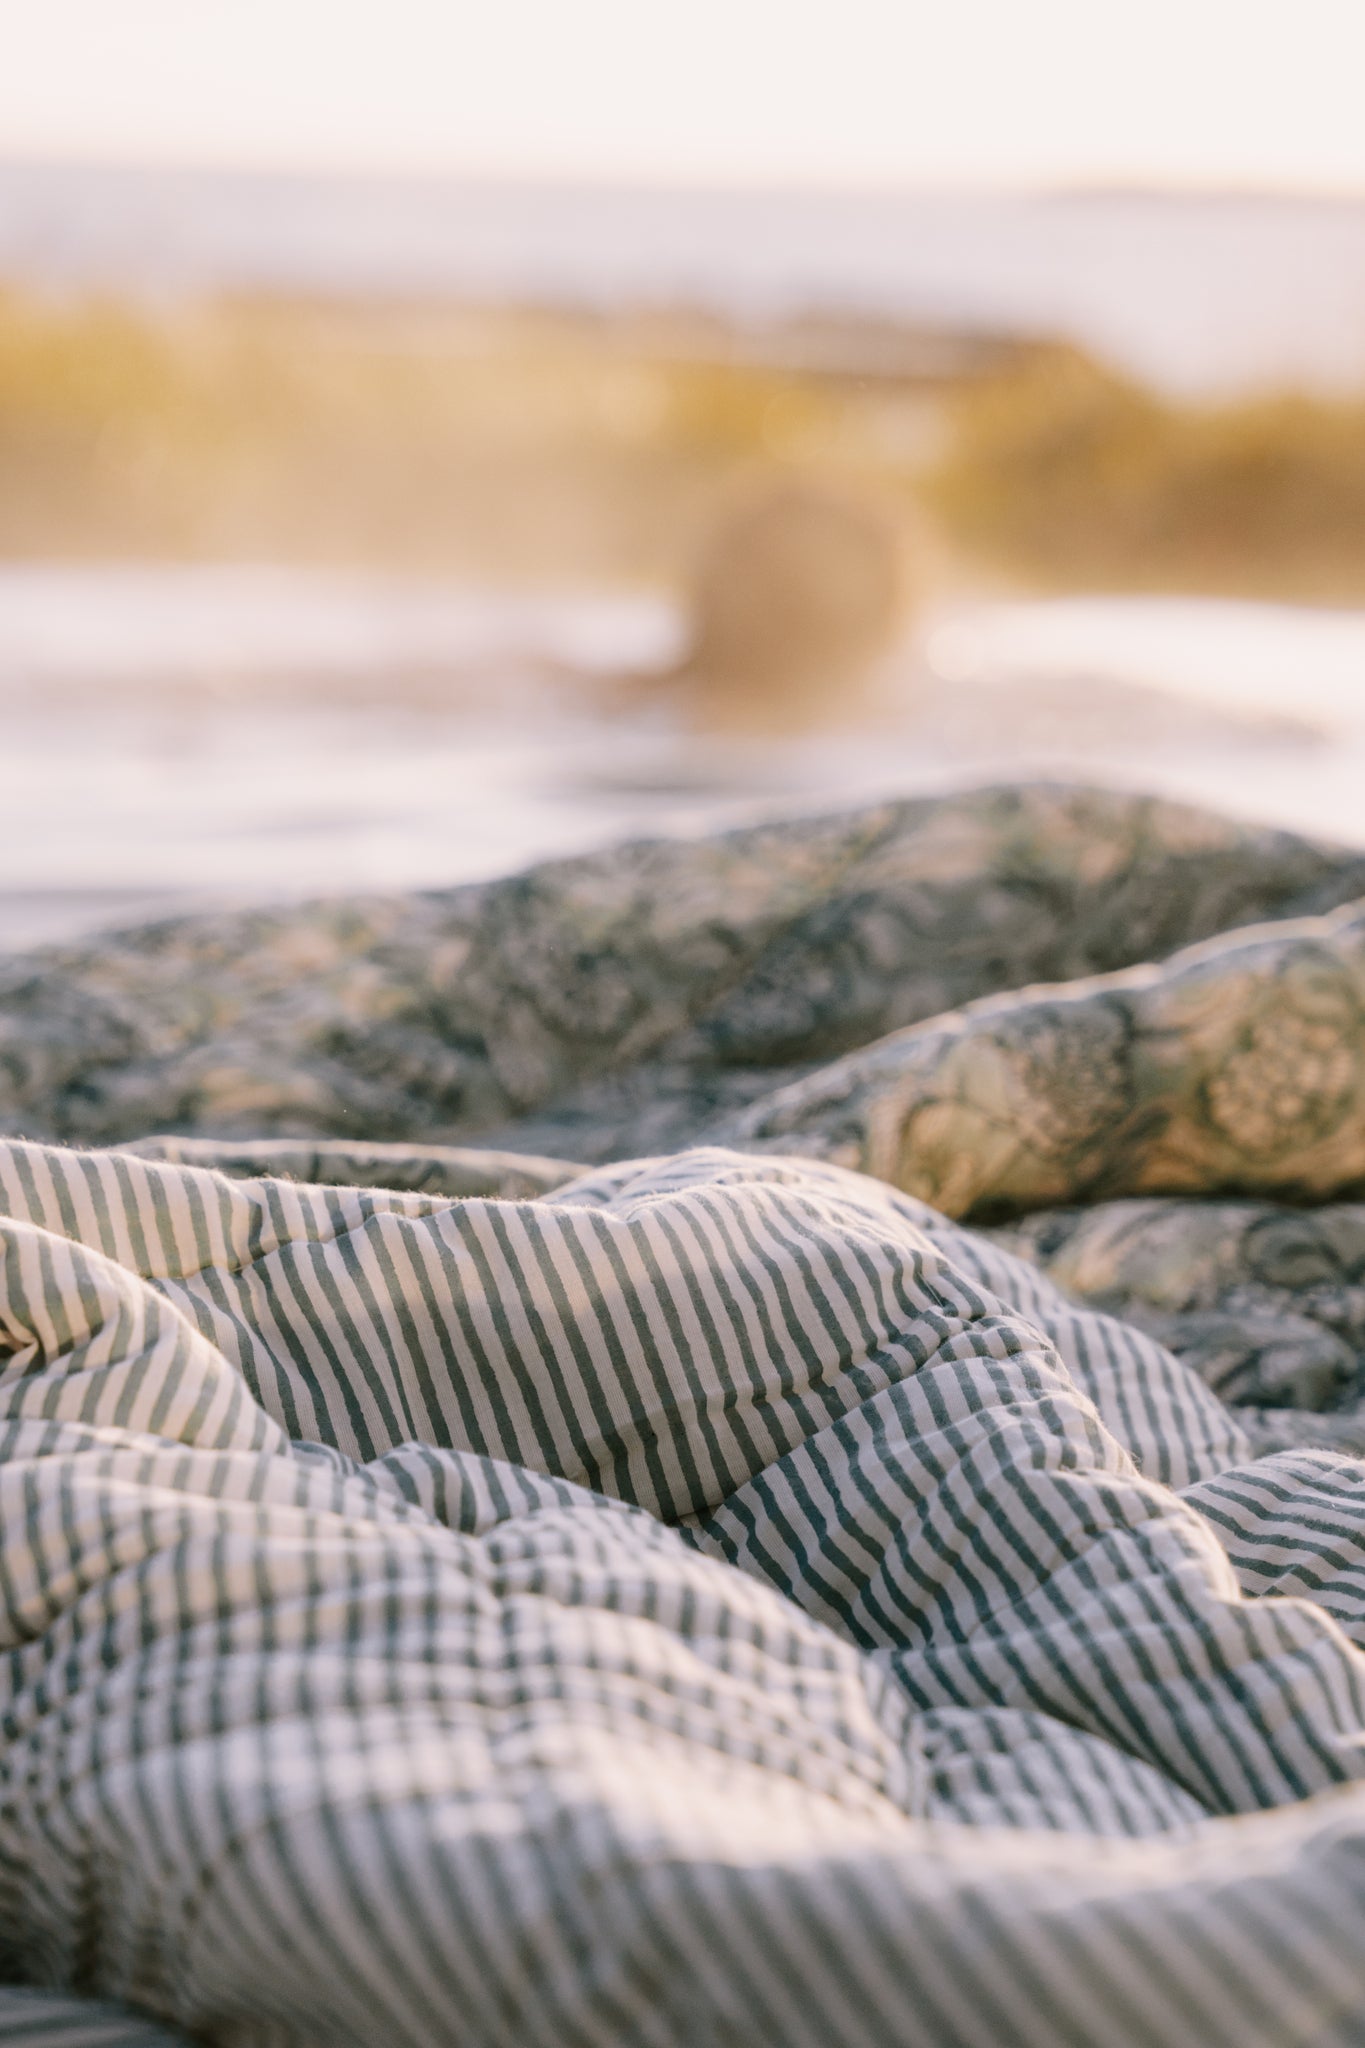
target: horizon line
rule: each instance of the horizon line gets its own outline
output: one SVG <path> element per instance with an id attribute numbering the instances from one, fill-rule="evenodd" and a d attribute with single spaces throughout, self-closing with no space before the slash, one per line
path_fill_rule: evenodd
<path id="1" fill-rule="evenodd" d="M 0 174 L 45 173 L 222 178 L 248 183 L 281 181 L 342 186 L 358 184 L 536 193 L 556 190 L 591 196 L 682 198 L 717 197 L 1070 201 L 1122 201 L 1340 205 L 1365 205 L 1365 187 L 1303 181 L 1268 183 L 1253 180 L 1091 175 L 1016 178 L 963 176 L 883 178 L 840 176 L 636 172 L 561 168 L 515 169 L 494 165 L 245 158 L 237 156 L 112 153 L 10 149 L 0 143 Z"/>

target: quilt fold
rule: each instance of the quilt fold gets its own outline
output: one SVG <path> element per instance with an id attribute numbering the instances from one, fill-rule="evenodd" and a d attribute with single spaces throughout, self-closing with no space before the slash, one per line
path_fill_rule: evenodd
<path id="1" fill-rule="evenodd" d="M 0 1660 L 0 2039 L 84 2048 L 752 2048 L 1353 2048 L 1365 2035 L 1365 924 L 1362 857 L 1103 791 L 992 791 L 600 857 L 447 896 L 189 921 L 4 966 L 0 988 Z"/>

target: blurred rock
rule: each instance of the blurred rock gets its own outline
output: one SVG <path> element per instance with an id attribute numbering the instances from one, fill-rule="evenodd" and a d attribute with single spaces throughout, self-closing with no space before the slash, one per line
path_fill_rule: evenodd
<path id="1" fill-rule="evenodd" d="M 906 541 L 899 521 L 877 497 L 822 481 L 785 477 L 754 492 L 717 524 L 697 563 L 688 597 L 693 644 L 670 680 L 681 690 L 690 722 L 708 731 L 790 731 L 824 723 L 856 704 L 877 661 L 892 646 L 908 606 Z"/>

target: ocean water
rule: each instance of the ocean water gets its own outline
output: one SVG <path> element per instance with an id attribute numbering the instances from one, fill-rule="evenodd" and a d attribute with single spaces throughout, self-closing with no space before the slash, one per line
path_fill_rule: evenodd
<path id="1" fill-rule="evenodd" d="M 1365 614 L 1216 601 L 1116 598 L 962 606 L 927 615 L 886 666 L 874 699 L 814 735 L 721 742 L 696 736 L 665 702 L 622 712 L 608 687 L 614 672 L 666 665 L 680 645 L 681 623 L 665 603 L 626 594 L 488 593 L 400 579 L 261 569 L 151 566 L 0 568 L 0 712 L 7 811 L 0 947 L 66 938 L 175 908 L 346 890 L 440 886 L 643 833 L 691 833 L 771 815 L 1025 775 L 1056 775 L 1152 789 L 1355 844 L 1365 844 Z"/>

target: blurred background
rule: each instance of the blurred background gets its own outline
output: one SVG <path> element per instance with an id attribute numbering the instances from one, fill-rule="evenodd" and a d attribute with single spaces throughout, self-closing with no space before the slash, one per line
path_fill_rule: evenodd
<path id="1" fill-rule="evenodd" d="M 442 885 L 640 831 L 692 831 L 770 813 L 1041 772 L 1149 787 L 1365 844 L 1365 18 L 1354 0 L 1156 0 L 1122 11 L 1079 0 L 659 0 L 118 0 L 0 0 L 0 722 L 6 813 L 0 948 L 70 937 L 163 908 L 328 890 Z"/>

